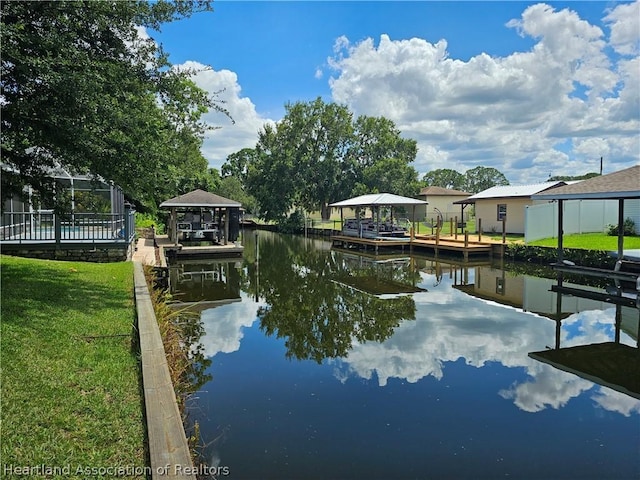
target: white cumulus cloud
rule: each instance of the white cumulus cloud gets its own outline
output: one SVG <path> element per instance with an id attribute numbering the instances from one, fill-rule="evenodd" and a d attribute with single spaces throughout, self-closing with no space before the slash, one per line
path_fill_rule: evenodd
<path id="1" fill-rule="evenodd" d="M 178 68 L 187 68 L 198 72 L 191 77 L 197 85 L 221 101 L 220 106 L 226 110 L 231 118 L 220 112 L 211 110 L 202 119 L 215 129 L 206 134 L 202 150 L 210 165 L 220 170 L 228 155 L 244 148 L 254 148 L 258 138 L 258 131 L 266 124 L 274 121 L 260 115 L 251 99 L 242 96 L 240 84 L 236 73 L 229 70 L 223 70 L 217 71 L 197 62 L 189 61 L 175 67 Z"/>
<path id="2" fill-rule="evenodd" d="M 513 184 L 545 180 L 549 175 L 574 174 L 596 171 L 601 156 L 605 157 L 610 171 L 636 164 L 640 153 L 640 100 L 638 76 L 638 4 L 619 5 L 602 16 L 611 34 L 582 19 L 571 9 L 558 10 L 546 4 L 536 4 L 525 9 L 520 17 L 505 24 L 515 33 L 536 41 L 530 51 L 516 52 L 504 57 L 492 57 L 484 52 L 465 61 L 449 57 L 446 39 L 434 44 L 420 38 L 395 40 L 383 33 L 376 44 L 370 37 L 354 45 L 342 36 L 335 43 L 333 57 L 327 61 L 334 71 L 330 83 L 334 101 L 346 104 L 357 114 L 384 116 L 393 120 L 405 136 L 418 140 L 419 151 L 415 166 L 422 173 L 439 168 L 453 168 L 462 172 L 477 165 L 498 168 Z M 612 49 L 622 55 L 608 55 Z"/>

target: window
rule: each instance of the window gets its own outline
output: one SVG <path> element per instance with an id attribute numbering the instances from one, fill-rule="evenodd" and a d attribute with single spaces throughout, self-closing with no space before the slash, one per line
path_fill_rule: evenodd
<path id="1" fill-rule="evenodd" d="M 501 220 L 506 219 L 507 211 L 507 205 L 505 204 L 498 204 L 497 207 L 497 220 L 499 221 L 503 221 Z"/>

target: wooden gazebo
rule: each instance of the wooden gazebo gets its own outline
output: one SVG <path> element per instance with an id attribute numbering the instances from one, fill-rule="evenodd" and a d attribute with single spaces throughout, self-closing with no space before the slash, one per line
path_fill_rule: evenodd
<path id="1" fill-rule="evenodd" d="M 174 244 L 178 244 L 178 233 L 180 232 L 203 236 L 214 232 L 221 234 L 219 242 L 225 245 L 231 241 L 235 241 L 238 237 L 239 220 L 241 204 L 235 201 L 200 189 L 192 191 L 165 201 L 160 204 L 160 208 L 170 209 L 170 219 L 168 228 L 169 239 Z M 178 219 L 180 213 L 189 215 L 189 218 Z"/>

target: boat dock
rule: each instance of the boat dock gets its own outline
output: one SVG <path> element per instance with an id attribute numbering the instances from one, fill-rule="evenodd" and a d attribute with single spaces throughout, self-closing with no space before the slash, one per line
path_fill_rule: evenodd
<path id="1" fill-rule="evenodd" d="M 458 239 L 454 237 L 440 237 L 432 235 L 416 235 L 412 238 L 408 236 L 402 237 L 386 237 L 366 238 L 337 234 L 331 236 L 332 245 L 344 248 L 353 248 L 372 249 L 377 255 L 380 250 L 397 249 L 403 251 L 420 250 L 435 254 L 443 253 L 445 254 L 462 255 L 466 262 L 470 256 L 501 256 L 504 244 L 490 241 L 470 241 L 466 235 L 464 239 Z"/>
<path id="2" fill-rule="evenodd" d="M 164 245 L 164 251 L 168 258 L 190 259 L 197 258 L 209 258 L 213 259 L 218 258 L 237 258 L 241 257 L 244 249 L 242 245 L 231 244 L 225 245 L 186 246 L 180 244 Z"/>

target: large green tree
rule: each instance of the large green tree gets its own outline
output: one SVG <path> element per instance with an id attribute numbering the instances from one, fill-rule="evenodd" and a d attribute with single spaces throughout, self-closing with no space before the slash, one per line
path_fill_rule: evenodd
<path id="1" fill-rule="evenodd" d="M 465 176 L 457 171 L 450 169 L 436 169 L 425 174 L 422 179 L 426 186 L 435 186 L 450 189 L 460 190 L 464 188 L 465 180 Z"/>
<path id="2" fill-rule="evenodd" d="M 362 116 L 354 121 L 353 116 L 346 106 L 325 102 L 319 98 L 314 101 L 287 104 L 284 118 L 276 125 L 265 125 L 259 135 L 259 140 L 254 151 L 242 151 L 228 160 L 222 171 L 239 172 L 246 170 L 246 181 L 249 192 L 254 195 L 260 207 L 260 215 L 269 220 L 282 220 L 294 206 L 310 211 L 321 211 L 323 219 L 329 219 L 329 203 L 350 197 L 357 189 L 382 190 L 389 189 L 396 192 L 410 183 L 417 194 L 416 172 L 408 164 L 414 160 L 417 152 L 416 141 L 401 138 L 400 133 L 391 120 Z M 384 178 L 376 179 L 375 172 L 384 174 Z M 378 166 L 384 161 L 384 167 Z"/>
<path id="3" fill-rule="evenodd" d="M 495 186 L 509 185 L 509 182 L 505 176 L 495 168 L 479 166 L 468 170 L 464 173 L 465 180 L 463 188 L 466 191 L 474 194 Z"/>
<path id="4" fill-rule="evenodd" d="M 190 80 L 191 71 L 173 69 L 161 48 L 152 39 L 140 36 L 139 27 L 159 29 L 162 24 L 188 16 L 198 11 L 211 9 L 210 1 L 130 1 L 62 2 L 2 2 L 0 6 L 2 58 L 1 62 L 2 188 L 3 199 L 20 192 L 28 184 L 45 196 L 53 192 L 49 177 L 50 169 L 61 167 L 72 173 L 89 173 L 120 184 L 131 197 L 153 204 L 158 193 L 170 190 L 168 184 L 176 173 L 198 175 L 207 169 L 199 150 L 206 127 L 200 116 L 210 108 L 223 110 L 218 103 Z"/>
<path id="5" fill-rule="evenodd" d="M 383 158 L 363 170 L 362 178 L 357 191 L 354 191 L 355 194 L 363 194 L 375 192 L 388 192 L 409 197 L 414 197 L 419 191 L 418 173 L 412 166 L 403 160 L 395 158 Z"/>
<path id="6" fill-rule="evenodd" d="M 354 126 L 356 138 L 349 154 L 354 158 L 359 166 L 363 168 L 369 167 L 382 160 L 394 158 L 409 164 L 415 160 L 417 153 L 417 142 L 412 139 L 405 139 L 401 137 L 401 133 L 393 121 L 384 117 L 371 117 L 363 115 L 357 118 Z"/>

